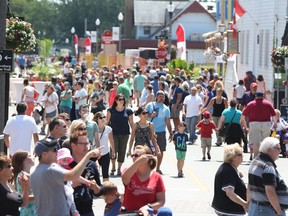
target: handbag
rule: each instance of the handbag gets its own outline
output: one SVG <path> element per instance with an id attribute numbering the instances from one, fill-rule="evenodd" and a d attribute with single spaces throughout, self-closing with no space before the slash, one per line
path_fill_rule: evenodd
<path id="1" fill-rule="evenodd" d="M 235 112 L 230 122 L 231 123 L 227 123 L 222 126 L 220 130 L 219 128 L 218 136 L 222 137 L 224 138 L 229 137 L 230 127 L 235 116 L 237 112 L 236 110 Z"/>

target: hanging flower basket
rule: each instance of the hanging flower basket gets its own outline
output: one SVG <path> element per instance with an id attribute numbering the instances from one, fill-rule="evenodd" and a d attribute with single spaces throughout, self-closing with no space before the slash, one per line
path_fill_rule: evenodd
<path id="1" fill-rule="evenodd" d="M 274 66 L 274 67 L 279 68 L 283 68 L 285 63 L 285 57 L 288 57 L 288 46 L 281 46 L 283 47 L 278 47 L 273 49 L 271 55 L 271 60 Z"/>
<path id="2" fill-rule="evenodd" d="M 36 39 L 35 35 L 30 23 L 21 20 L 17 17 L 11 17 L 10 19 L 6 19 L 6 45 L 7 49 L 12 49 L 16 54 L 19 53 L 29 51 L 34 49 L 36 45 Z"/>

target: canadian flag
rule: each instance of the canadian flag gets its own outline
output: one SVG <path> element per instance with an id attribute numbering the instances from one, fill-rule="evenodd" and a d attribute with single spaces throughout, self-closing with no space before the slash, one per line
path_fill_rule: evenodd
<path id="1" fill-rule="evenodd" d="M 242 17 L 246 12 L 243 7 L 239 4 L 238 0 L 235 0 L 234 5 L 234 13 L 233 24 L 232 24 L 230 29 L 233 30 L 233 37 L 236 38 L 237 38 L 237 29 L 235 27 L 236 22 L 241 18 L 239 17 Z"/>
<path id="2" fill-rule="evenodd" d="M 91 40 L 88 36 L 86 39 L 85 45 L 86 43 L 86 49 L 85 54 L 87 55 L 91 55 Z"/>
<path id="3" fill-rule="evenodd" d="M 76 56 L 78 56 L 78 38 L 77 34 L 74 34 L 74 43 Z"/>
<path id="4" fill-rule="evenodd" d="M 186 60 L 186 44 L 185 31 L 182 25 L 183 24 L 179 24 L 176 31 L 177 39 L 177 48 L 178 58 L 179 56 L 181 60 Z"/>
<path id="5" fill-rule="evenodd" d="M 238 0 L 235 0 L 234 5 L 234 22 L 236 23 L 239 19 L 239 18 L 243 16 L 246 12 L 243 8 L 239 3 Z"/>

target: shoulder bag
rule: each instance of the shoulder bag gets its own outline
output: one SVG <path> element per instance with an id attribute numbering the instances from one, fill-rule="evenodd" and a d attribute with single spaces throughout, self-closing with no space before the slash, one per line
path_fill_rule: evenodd
<path id="1" fill-rule="evenodd" d="M 229 124 L 227 124 L 227 123 L 222 126 L 218 133 L 219 136 L 224 138 L 229 137 L 230 127 L 235 116 L 237 112 L 237 110 L 236 110 Z"/>

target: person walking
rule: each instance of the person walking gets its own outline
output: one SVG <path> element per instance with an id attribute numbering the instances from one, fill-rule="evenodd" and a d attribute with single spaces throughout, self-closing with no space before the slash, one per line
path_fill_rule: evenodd
<path id="1" fill-rule="evenodd" d="M 279 139 L 271 137 L 266 137 L 261 143 L 259 150 L 260 154 L 254 158 L 249 168 L 248 185 L 248 203 L 250 200 L 248 215 L 259 216 L 267 215 L 271 216 L 278 215 L 284 216 L 286 215 L 285 211 L 288 207 L 288 191 L 287 186 L 280 174 L 276 168 L 275 162 L 279 157 L 281 150 Z"/>
<path id="2" fill-rule="evenodd" d="M 249 141 L 250 147 L 254 153 L 254 157 L 258 156 L 259 150 L 260 142 L 265 138 L 270 136 L 271 130 L 271 116 L 273 119 L 273 128 L 275 129 L 277 128 L 277 124 L 276 113 L 271 103 L 264 99 L 264 95 L 261 91 L 256 93 L 256 98 L 255 100 L 250 102 L 244 109 L 241 116 L 241 121 L 244 121 L 246 116 L 249 120 Z"/>
<path id="3" fill-rule="evenodd" d="M 21 101 L 22 101 L 26 102 L 27 106 L 27 109 L 25 113 L 26 115 L 31 116 L 33 112 L 34 108 L 34 101 L 37 101 L 39 96 L 39 92 L 35 88 L 30 85 L 28 79 L 25 79 L 23 82 L 24 87 L 22 91 Z"/>
<path id="4" fill-rule="evenodd" d="M 171 116 L 173 120 L 174 126 L 174 130 L 176 130 L 179 122 L 180 122 L 180 117 L 179 119 L 181 108 L 182 110 L 182 105 L 181 100 L 182 102 L 183 89 L 181 85 L 182 80 L 181 79 L 180 77 L 175 77 L 174 80 L 175 87 L 174 89 L 172 101 L 171 112 Z"/>
<path id="5" fill-rule="evenodd" d="M 20 149 L 25 150 L 29 152 L 31 152 L 31 147 L 32 135 L 35 144 L 39 139 L 37 126 L 33 117 L 25 115 L 26 110 L 28 105 L 24 102 L 19 102 L 16 107 L 17 113 L 17 115 L 9 119 L 8 120 L 5 126 L 3 131 L 4 137 L 4 142 L 6 146 L 9 150 L 9 153 L 12 157 L 15 152 Z"/>
<path id="6" fill-rule="evenodd" d="M 160 150 L 158 146 L 156 141 L 154 129 L 154 125 L 153 123 L 148 121 L 148 112 L 145 108 L 139 107 L 137 111 L 135 112 L 135 116 L 139 116 L 140 120 L 133 125 L 131 134 L 130 139 L 129 146 L 127 154 L 127 157 L 132 155 L 131 154 L 132 147 L 134 140 L 135 142 L 133 150 L 137 145 L 145 145 L 149 147 L 156 156 L 160 153 Z"/>
<path id="7" fill-rule="evenodd" d="M 185 132 L 186 128 L 186 123 L 184 122 L 180 122 L 178 125 L 178 129 L 176 133 L 174 133 L 173 138 L 173 140 L 175 147 L 177 162 L 178 177 L 180 178 L 184 176 L 183 172 L 184 162 L 186 157 L 187 145 L 188 136 Z"/>
<path id="8" fill-rule="evenodd" d="M 169 132 L 169 140 L 172 141 L 172 129 L 170 121 L 170 112 L 169 108 L 165 105 L 164 106 L 165 94 L 163 91 L 158 91 L 156 95 L 156 101 L 154 102 L 150 102 L 150 103 L 146 105 L 146 110 L 149 112 L 148 116 L 150 120 L 154 125 L 154 127 L 156 135 L 157 144 L 158 144 L 160 150 L 160 154 L 157 155 L 157 162 L 156 171 L 161 174 L 162 174 L 160 167 L 163 159 L 164 153 L 166 150 L 167 141 L 166 138 L 166 126 Z"/>
<path id="9" fill-rule="evenodd" d="M 230 215 L 244 216 L 248 209 L 249 204 L 246 199 L 246 187 L 244 182 L 241 176 L 243 175 L 239 172 L 238 168 L 243 161 L 243 151 L 239 144 L 235 144 L 224 147 L 224 162 L 220 166 L 217 171 L 215 175 L 214 186 L 214 195 L 212 203 L 215 213 L 219 216 L 232 216 Z"/>
<path id="10" fill-rule="evenodd" d="M 102 172 L 103 182 L 105 181 L 109 181 L 109 174 L 110 156 L 112 157 L 110 158 L 115 158 L 115 147 L 114 142 L 112 129 L 111 127 L 106 125 L 106 116 L 101 112 L 99 112 L 94 115 L 93 120 L 97 123 L 99 130 L 99 142 L 101 147 L 103 147 L 101 150 L 101 157 L 98 161 L 100 166 L 101 166 Z"/>
<path id="11" fill-rule="evenodd" d="M 112 165 L 112 169 L 110 175 L 114 175 L 114 173 L 116 170 L 116 158 L 117 157 L 118 166 L 117 167 L 117 175 L 121 176 L 121 168 L 124 161 L 126 152 L 127 144 L 129 137 L 130 131 L 129 124 L 132 129 L 133 123 L 133 111 L 128 107 L 126 107 L 126 103 L 125 99 L 126 99 L 122 94 L 118 94 L 115 98 L 115 100 L 112 107 L 107 110 L 107 118 L 106 116 L 107 123 L 112 129 L 113 133 L 113 137 L 115 146 L 115 150 L 116 157 L 112 159 L 111 158 Z"/>
<path id="12" fill-rule="evenodd" d="M 236 108 L 237 104 L 237 100 L 234 98 L 230 100 L 230 108 L 225 109 L 222 113 L 221 117 L 218 123 L 218 125 L 219 131 L 223 126 L 224 125 L 230 125 L 228 134 L 225 138 L 225 142 L 228 144 L 231 144 L 238 143 L 240 146 L 244 137 L 244 136 L 242 128 L 243 125 L 243 128 L 247 129 L 246 121 L 244 120 L 240 121 L 240 118 L 242 114 L 242 112 Z"/>
<path id="13" fill-rule="evenodd" d="M 203 120 L 200 121 L 196 126 L 201 132 L 201 140 L 202 156 L 202 160 L 205 161 L 206 159 L 206 148 L 207 150 L 207 157 L 209 161 L 211 158 L 211 152 L 210 154 L 212 143 L 212 136 L 213 130 L 217 130 L 216 127 L 215 123 L 211 120 L 211 116 L 209 112 L 207 111 L 206 110 L 203 114 Z"/>
<path id="14" fill-rule="evenodd" d="M 222 96 L 223 89 L 219 88 L 216 91 L 216 96 L 213 98 L 211 100 L 209 104 L 202 112 L 202 113 L 207 110 L 211 110 L 210 109 L 213 105 L 213 111 L 212 115 L 215 125 L 218 125 L 218 123 L 224 110 L 224 109 L 228 108 L 228 104 L 227 99 Z M 217 139 L 216 144 L 217 146 L 221 146 L 223 141 L 222 137 L 219 136 L 217 132 L 216 135 Z"/>
<path id="15" fill-rule="evenodd" d="M 196 127 L 195 127 L 199 121 L 201 116 L 201 112 L 202 106 L 203 106 L 201 97 L 197 94 L 197 89 L 196 87 L 192 87 L 191 90 L 191 94 L 185 97 L 183 104 L 183 114 L 185 117 L 185 121 L 187 126 L 187 130 L 189 133 L 189 139 L 188 144 L 194 144 L 197 139 L 196 131 Z"/>

